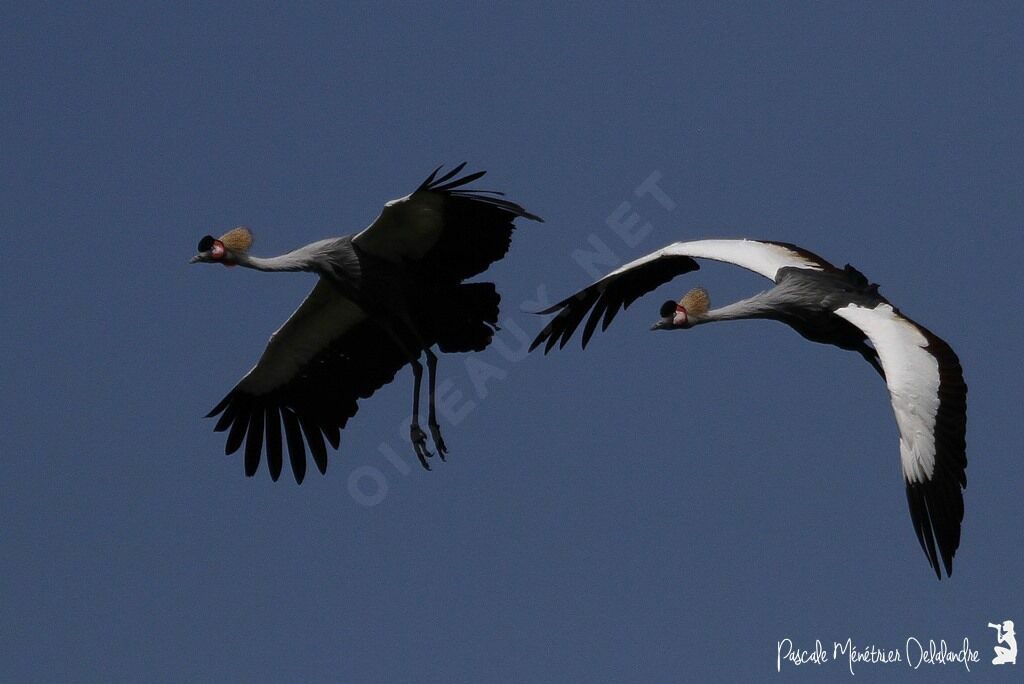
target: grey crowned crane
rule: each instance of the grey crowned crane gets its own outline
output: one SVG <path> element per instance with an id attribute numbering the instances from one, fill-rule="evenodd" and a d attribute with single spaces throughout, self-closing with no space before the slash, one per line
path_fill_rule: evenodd
<path id="1" fill-rule="evenodd" d="M 251 257 L 252 234 L 241 226 L 218 238 L 204 236 L 191 263 L 218 263 L 267 271 L 309 271 L 320 277 L 307 298 L 271 338 L 258 362 L 207 416 L 219 418 L 214 431 L 228 431 L 226 453 L 235 453 L 245 441 L 244 472 L 249 476 L 255 475 L 265 448 L 269 473 L 276 482 L 282 470 L 282 433 L 286 442 L 294 478 L 301 484 L 306 473 L 306 445 L 321 473 L 328 467 L 325 442 L 338 449 L 341 431 L 358 409 L 357 402 L 391 381 L 399 369 L 410 363 L 415 379 L 410 437 L 419 462 L 429 471 L 427 438 L 419 423 L 423 354 L 428 370 L 428 426 L 434 446 L 443 460 L 447 451 L 435 413 L 436 347 L 443 352 L 480 351 L 488 346 L 497 327 L 500 298 L 492 282 L 463 283 L 507 254 L 516 217 L 542 221 L 496 192 L 464 187 L 484 175 L 483 171 L 457 177 L 465 163 L 437 178 L 439 167 L 411 195 L 388 202 L 376 220 L 359 234 L 321 240 L 274 258 Z"/>
<path id="2" fill-rule="evenodd" d="M 807 339 L 860 353 L 886 381 L 900 436 L 901 463 L 912 521 L 921 546 L 937 576 L 941 579 L 940 558 L 949 577 L 959 544 L 964 511 L 962 490 L 966 485 L 966 387 L 958 357 L 946 342 L 899 312 L 860 272 L 848 265 L 842 269 L 795 245 L 777 242 L 734 239 L 713 239 L 674 243 L 616 269 L 593 284 L 540 313 L 557 313 L 531 344 L 531 350 L 544 343 L 545 354 L 555 346 L 564 347 L 589 311 L 581 341 L 585 348 L 599 323 L 605 330 L 616 314 L 641 296 L 681 274 L 699 269 L 697 257 L 737 265 L 775 281 L 775 286 L 752 297 L 717 309 L 710 308 L 707 293 L 699 287 L 689 291 L 679 302 L 665 301 L 653 330 L 682 330 L 717 321 L 758 318 L 773 319 L 786 323 Z"/>

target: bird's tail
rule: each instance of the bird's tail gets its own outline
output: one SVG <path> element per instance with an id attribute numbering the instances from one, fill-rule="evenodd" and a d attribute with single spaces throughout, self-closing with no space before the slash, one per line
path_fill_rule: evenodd
<path id="1" fill-rule="evenodd" d="M 436 332 L 436 339 L 441 352 L 457 352 L 480 351 L 489 345 L 497 328 L 500 298 L 493 283 L 469 283 L 459 285 L 451 289 L 432 317 Z"/>

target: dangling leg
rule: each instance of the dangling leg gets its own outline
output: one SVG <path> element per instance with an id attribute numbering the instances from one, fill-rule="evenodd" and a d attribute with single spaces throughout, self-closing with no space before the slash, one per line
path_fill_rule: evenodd
<path id="1" fill-rule="evenodd" d="M 403 324 L 410 337 L 415 343 L 418 349 L 425 350 L 429 375 L 428 382 L 428 427 L 441 459 L 445 460 L 447 449 L 440 432 L 440 427 L 436 418 L 435 402 L 437 357 L 423 341 L 415 325 L 407 314 L 401 314 L 397 317 Z M 422 366 L 416 361 L 413 365 L 415 376 L 416 395 L 414 399 L 413 420 L 411 427 L 413 445 L 422 465 L 429 470 L 426 460 L 434 455 L 426 448 L 426 436 L 420 428 L 418 422 L 419 390 L 422 377 Z"/>
<path id="2" fill-rule="evenodd" d="M 413 444 L 415 452 L 423 468 L 430 470 L 427 460 L 434 455 L 427 449 L 426 440 L 426 435 L 418 423 L 419 411 L 419 406 L 423 368 L 421 363 L 414 359 L 411 363 L 414 374 L 414 385 L 413 408 L 410 429 L 410 438 Z"/>
<path id="3" fill-rule="evenodd" d="M 419 425 L 419 405 L 421 390 L 423 368 L 418 359 L 419 353 L 412 352 L 395 329 L 389 325 L 381 323 L 381 327 L 388 333 L 398 347 L 408 359 L 414 374 L 414 383 L 413 406 L 410 428 L 410 439 L 414 447 L 415 453 L 423 468 L 427 470 L 431 469 L 426 459 L 434 457 L 428 449 L 426 443 L 426 434 Z"/>
<path id="4" fill-rule="evenodd" d="M 435 446 L 442 461 L 444 461 L 447 449 L 440 432 L 440 427 L 436 418 L 435 404 L 436 370 L 438 360 L 436 355 L 428 348 L 425 351 L 427 358 L 427 366 L 429 375 L 428 384 L 428 398 L 429 402 L 428 411 L 428 426 Z"/>

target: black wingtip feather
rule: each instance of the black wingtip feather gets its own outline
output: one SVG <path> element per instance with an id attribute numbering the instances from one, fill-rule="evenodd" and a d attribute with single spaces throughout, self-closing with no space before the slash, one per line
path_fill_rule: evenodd
<path id="1" fill-rule="evenodd" d="M 638 298 L 679 275 L 699 269 L 699 265 L 692 257 L 678 255 L 664 254 L 646 263 L 604 278 L 552 306 L 536 313 L 544 314 L 557 313 L 554 317 L 536 338 L 530 348 L 530 352 L 545 340 L 545 355 L 557 344 L 562 349 L 579 326 L 584 316 L 591 311 L 581 339 L 581 347 L 585 348 L 592 338 L 600 319 L 602 331 L 606 329 L 619 311 L 626 309 Z"/>
<path id="2" fill-rule="evenodd" d="M 229 433 L 225 448 L 225 454 L 230 455 L 236 452 L 240 447 L 247 430 L 250 418 L 249 414 L 240 410 L 237 417 L 236 417 Z"/>
<path id="3" fill-rule="evenodd" d="M 919 542 L 939 578 L 944 567 L 947 576 L 951 576 L 953 561 L 960 544 L 964 507 L 962 489 L 966 487 L 966 406 L 967 388 L 959 360 L 949 345 L 922 326 L 915 324 L 928 341 L 927 350 L 937 359 L 939 370 L 939 404 L 933 432 L 934 446 L 934 466 L 929 478 L 922 482 L 907 483 L 907 495 L 912 519 Z"/>
<path id="4" fill-rule="evenodd" d="M 544 353 L 546 354 L 551 351 L 558 341 L 558 336 L 554 334 L 550 334 L 547 339 L 545 344 Z"/>
<path id="5" fill-rule="evenodd" d="M 440 180 L 437 184 L 431 186 L 431 190 L 439 192 L 444 192 L 454 190 L 454 189 L 468 184 L 484 176 L 487 172 L 483 171 L 479 171 L 451 181 L 444 184 L 440 184 Z M 502 201 L 492 198 L 486 201 L 496 204 Z"/>
<path id="6" fill-rule="evenodd" d="M 211 418 L 216 416 L 222 412 L 227 407 L 230 402 L 232 394 L 228 394 L 204 417 Z"/>
<path id="7" fill-rule="evenodd" d="M 597 324 L 600 319 L 600 315 L 602 312 L 600 307 L 595 307 L 588 318 L 586 325 L 584 329 L 581 341 L 581 349 L 585 349 L 596 329 Z"/>
<path id="8" fill-rule="evenodd" d="M 242 404 L 233 391 L 218 405 L 217 412 L 221 414 L 214 428 L 214 432 L 222 432 L 228 428 L 234 420 Z M 206 417 L 215 417 L 215 413 Z"/>
<path id="9" fill-rule="evenodd" d="M 907 498 L 919 543 L 937 577 L 941 580 L 941 571 L 935 547 L 934 533 L 922 484 L 918 483 L 907 483 Z"/>
<path id="10" fill-rule="evenodd" d="M 282 452 L 280 414 L 276 406 L 267 406 L 265 417 L 267 458 L 268 466 L 272 481 L 276 482 L 279 478 L 283 467 Z"/>
<path id="11" fill-rule="evenodd" d="M 290 460 L 296 483 L 301 485 L 305 477 L 306 469 L 305 451 L 298 420 L 291 410 L 285 408 L 281 411 L 288 447 Z"/>
<path id="12" fill-rule="evenodd" d="M 256 409 L 252 414 L 249 425 L 245 451 L 244 464 L 244 468 L 246 476 L 251 477 L 257 472 L 261 458 L 263 446 L 264 426 L 264 411 L 261 409 Z"/>
<path id="13" fill-rule="evenodd" d="M 483 272 L 492 263 L 502 258 L 508 250 L 516 218 L 541 219 L 493 191 L 476 190 L 464 187 L 485 175 L 484 170 L 458 177 L 465 167 L 465 161 L 439 178 L 430 177 L 416 192 L 428 192 L 441 195 L 441 217 L 444 227 L 435 244 L 412 265 L 420 275 L 431 278 L 436 283 L 455 284 Z"/>
<path id="14" fill-rule="evenodd" d="M 551 323 L 549 322 L 534 339 L 531 343 L 528 349 L 528 353 L 533 351 L 543 342 L 547 339 L 551 332 Z"/>
<path id="15" fill-rule="evenodd" d="M 331 424 L 323 427 L 323 431 L 325 436 L 332 447 L 335 450 L 339 449 L 340 443 L 340 428 L 336 425 Z"/>
<path id="16" fill-rule="evenodd" d="M 467 162 L 463 161 L 446 174 L 430 184 L 429 187 L 432 189 L 439 189 L 438 186 L 439 186 L 455 176 L 466 166 Z"/>
<path id="17" fill-rule="evenodd" d="M 300 424 L 316 466 L 321 474 L 325 474 L 327 467 L 327 454 L 322 435 L 318 428 L 314 425 L 304 416 L 300 416 Z"/>
<path id="18" fill-rule="evenodd" d="M 420 185 L 417 189 L 417 191 L 421 191 L 425 189 L 430 186 L 439 171 L 443 168 L 443 164 L 436 167 L 433 171 Z"/>

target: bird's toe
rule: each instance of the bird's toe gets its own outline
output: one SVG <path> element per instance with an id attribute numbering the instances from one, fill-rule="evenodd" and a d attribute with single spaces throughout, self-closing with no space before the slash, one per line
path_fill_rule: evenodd
<path id="1" fill-rule="evenodd" d="M 426 459 L 432 458 L 433 454 L 429 450 L 426 443 L 427 437 L 426 433 L 417 425 L 412 425 L 410 431 L 410 438 L 414 447 L 414 450 L 423 468 L 430 471 L 430 467 Z"/>
<path id="2" fill-rule="evenodd" d="M 446 460 L 445 456 L 447 455 L 448 449 L 441 434 L 439 425 L 435 424 L 431 424 L 430 427 L 431 436 L 438 454 L 442 461 Z"/>

